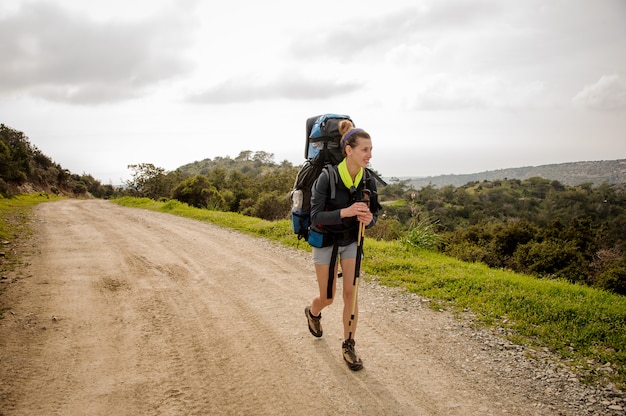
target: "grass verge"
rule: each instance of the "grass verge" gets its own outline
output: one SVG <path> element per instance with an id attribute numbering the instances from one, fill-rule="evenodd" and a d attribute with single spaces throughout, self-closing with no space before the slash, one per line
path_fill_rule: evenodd
<path id="1" fill-rule="evenodd" d="M 5 275 L 9 271 L 13 270 L 19 261 L 18 255 L 12 247 L 17 239 L 27 236 L 31 233 L 30 222 L 30 209 L 39 203 L 53 201 L 61 198 L 43 193 L 33 193 L 35 194 L 21 195 L 10 198 L 6 198 L 0 197 L 0 277 L 1 280 L 0 287 L 0 294 L 6 287 L 5 280 L 8 280 Z M 0 310 L 0 320 L 2 317 L 2 310 Z"/>
<path id="2" fill-rule="evenodd" d="M 626 297 L 562 281 L 540 279 L 503 270 L 492 269 L 482 264 L 467 263 L 434 252 L 410 248 L 395 242 L 365 240 L 366 259 L 363 263 L 363 272 L 377 277 L 381 284 L 399 287 L 437 301 L 433 304 L 458 312 L 469 310 L 481 325 L 502 327 L 513 342 L 536 347 L 546 347 L 566 358 L 584 374 L 587 381 L 610 380 L 622 389 L 626 384 Z M 158 202 L 148 199 L 122 198 L 112 201 L 121 205 L 164 212 L 213 223 L 276 241 L 289 246 L 310 250 L 307 244 L 297 240 L 291 229 L 290 221 L 268 221 L 236 214 L 194 208 L 176 201 Z"/>

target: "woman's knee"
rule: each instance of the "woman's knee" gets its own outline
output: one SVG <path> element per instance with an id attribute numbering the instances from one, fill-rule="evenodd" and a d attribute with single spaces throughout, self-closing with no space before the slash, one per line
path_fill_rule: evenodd
<path id="1" fill-rule="evenodd" d="M 325 296 L 321 298 L 322 303 L 324 306 L 325 307 L 329 306 L 333 304 L 334 298 L 327 299 Z"/>

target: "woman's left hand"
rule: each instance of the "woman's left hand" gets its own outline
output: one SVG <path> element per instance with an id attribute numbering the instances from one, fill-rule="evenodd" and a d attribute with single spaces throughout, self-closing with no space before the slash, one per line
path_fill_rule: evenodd
<path id="1" fill-rule="evenodd" d="M 357 213 L 357 220 L 366 225 L 368 225 L 372 222 L 373 218 L 373 214 L 370 212 L 369 208 L 359 208 L 358 212 Z"/>

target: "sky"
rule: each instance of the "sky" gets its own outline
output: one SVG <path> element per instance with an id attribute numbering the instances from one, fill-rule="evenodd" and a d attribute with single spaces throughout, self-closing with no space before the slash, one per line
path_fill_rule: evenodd
<path id="1" fill-rule="evenodd" d="M 244 150 L 272 153 L 277 164 L 286 160 L 298 166 L 304 159 L 306 118 L 325 113 L 347 114 L 373 137 L 372 167 L 385 177 L 422 177 L 569 162 L 626 159 L 626 1 L 622 0 L 347 0 L 320 0 L 306 5 L 287 0 L 83 0 L 1 0 L 0 13 L 0 122 L 25 134 L 33 145 L 72 173 L 90 174 L 105 184 L 120 184 L 132 177 L 129 165 L 149 162 L 168 171 L 205 158 L 236 157 Z"/>

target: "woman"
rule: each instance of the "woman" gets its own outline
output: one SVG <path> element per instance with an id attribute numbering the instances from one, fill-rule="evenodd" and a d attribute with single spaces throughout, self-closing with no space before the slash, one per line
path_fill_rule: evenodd
<path id="1" fill-rule="evenodd" d="M 325 169 L 313 185 L 311 201 L 311 220 L 313 228 L 323 232 L 326 241 L 321 248 L 313 247 L 313 257 L 318 285 L 319 293 L 305 309 L 310 332 L 317 337 L 322 337 L 321 314 L 322 310 L 333 303 L 337 279 L 337 263 L 333 257 L 334 246 L 340 260 L 343 278 L 343 313 L 344 341 L 342 346 L 344 359 L 351 370 L 357 371 L 363 368 L 363 362 L 356 353 L 354 337 L 358 320 L 358 306 L 356 307 L 353 321 L 350 323 L 354 286 L 353 277 L 355 273 L 359 222 L 368 228 L 374 225 L 377 219 L 378 205 L 375 182 L 366 170 L 372 155 L 372 144 L 370 135 L 362 129 L 356 129 L 349 120 L 342 120 L 339 125 L 339 131 L 342 136 L 340 143 L 344 157 L 343 161 L 330 170 Z M 363 200 L 363 191 L 366 187 L 370 192 L 369 204 Z M 331 198 L 331 180 L 336 177 L 335 197 Z"/>

